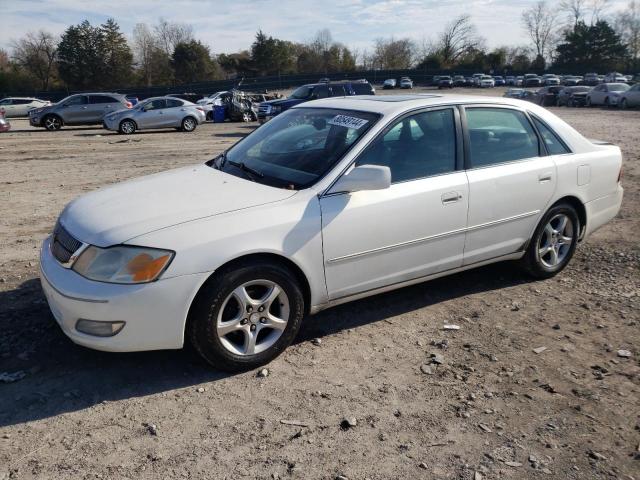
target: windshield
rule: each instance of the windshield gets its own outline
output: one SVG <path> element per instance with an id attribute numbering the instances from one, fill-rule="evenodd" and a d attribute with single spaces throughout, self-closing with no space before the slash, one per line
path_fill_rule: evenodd
<path id="1" fill-rule="evenodd" d="M 208 164 L 231 174 L 276 187 L 300 190 L 311 186 L 332 168 L 335 164 L 364 134 L 379 119 L 377 114 L 337 109 L 311 108 L 294 108 L 286 111 L 264 125 L 233 146 L 223 157 Z"/>
<path id="2" fill-rule="evenodd" d="M 298 88 L 291 94 L 289 98 L 298 99 L 304 99 L 308 98 L 311 94 L 312 90 L 312 87 L 307 86 L 303 86 Z"/>

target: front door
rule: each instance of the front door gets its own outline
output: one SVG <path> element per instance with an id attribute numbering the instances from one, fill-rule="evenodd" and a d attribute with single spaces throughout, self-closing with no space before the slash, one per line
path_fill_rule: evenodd
<path id="1" fill-rule="evenodd" d="M 465 107 L 468 130 L 469 156 L 468 160 L 469 202 L 468 228 L 464 252 L 464 264 L 468 265 L 523 250 L 553 193 L 556 185 L 556 168 L 552 156 L 542 156 L 544 151 L 529 119 L 522 111 L 499 107 Z"/>
<path id="2" fill-rule="evenodd" d="M 460 168 L 460 146 L 457 113 L 452 107 L 414 113 L 401 118 L 384 131 L 356 160 L 356 166 L 369 164 L 388 166 L 392 174 L 392 185 L 389 189 L 329 195 L 321 197 L 322 222 L 326 281 L 330 300 L 414 279 L 461 266 L 467 218 L 468 186 L 466 175 Z"/>
<path id="3" fill-rule="evenodd" d="M 86 122 L 89 117 L 88 114 L 88 98 L 84 95 L 77 95 L 69 98 L 63 105 L 61 112 L 65 123 L 70 124 L 78 124 Z"/>
<path id="4" fill-rule="evenodd" d="M 136 118 L 136 123 L 140 129 L 151 128 L 160 128 L 164 123 L 164 112 L 166 105 L 166 101 L 163 99 L 155 99 L 143 106 L 141 112 Z"/>

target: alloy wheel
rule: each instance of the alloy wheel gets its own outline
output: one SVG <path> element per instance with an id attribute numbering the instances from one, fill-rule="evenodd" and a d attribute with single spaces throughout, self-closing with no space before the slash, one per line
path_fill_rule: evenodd
<path id="1" fill-rule="evenodd" d="M 132 122 L 127 120 L 122 122 L 120 128 L 123 134 L 132 134 L 135 130 L 135 126 Z"/>
<path id="2" fill-rule="evenodd" d="M 48 116 L 50 117 L 46 117 L 44 123 L 45 123 L 45 127 L 46 129 L 51 131 L 60 129 L 62 125 L 60 120 L 58 117 L 52 116 Z"/>
<path id="3" fill-rule="evenodd" d="M 189 132 L 193 131 L 196 127 L 196 122 L 192 118 L 188 118 L 183 121 L 183 129 L 188 132 Z"/>
<path id="4" fill-rule="evenodd" d="M 290 307 L 289 300 L 283 288 L 271 280 L 254 280 L 242 284 L 233 290 L 224 301 L 216 319 L 216 334 L 224 348 L 235 355 L 246 356 L 258 354 L 265 351 L 275 344 L 282 335 L 287 326 L 290 315 Z"/>
<path id="5" fill-rule="evenodd" d="M 546 225 L 538 243 L 538 253 L 541 263 L 547 268 L 555 268 L 565 260 L 571 249 L 574 235 L 574 226 L 572 220 L 566 215 L 561 213 L 552 217 Z"/>

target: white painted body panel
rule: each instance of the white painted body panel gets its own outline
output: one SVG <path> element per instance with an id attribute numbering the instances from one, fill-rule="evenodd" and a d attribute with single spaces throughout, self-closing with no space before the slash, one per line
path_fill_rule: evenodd
<path id="1" fill-rule="evenodd" d="M 190 304 L 204 282 L 227 262 L 251 254 L 275 254 L 293 263 L 307 279 L 311 312 L 352 299 L 499 260 L 519 258 L 541 215 L 560 198 L 572 195 L 584 205 L 587 216 L 586 236 L 618 214 L 623 192 L 617 180 L 621 162 L 620 150 L 616 146 L 593 144 L 549 111 L 527 102 L 502 98 L 413 95 L 402 101 L 391 102 L 362 97 L 328 99 L 305 103 L 303 107 L 343 108 L 380 113 L 381 119 L 328 174 L 311 188 L 297 192 L 260 185 L 201 165 L 166 172 L 107 187 L 71 202 L 59 219 L 73 236 L 84 242 L 104 247 L 123 243 L 176 251 L 175 258 L 157 282 L 141 285 L 115 285 L 90 281 L 59 265 L 44 244 L 41 261 L 44 291 L 63 330 L 77 343 L 104 350 L 142 350 L 181 347 Z M 573 154 L 537 158 L 394 184 L 389 189 L 334 195 L 324 195 L 371 140 L 397 116 L 418 108 L 460 104 L 500 104 L 534 113 L 562 136 Z M 114 337 L 100 338 L 77 333 L 73 326 L 78 318 L 127 321 L 125 328 Z M 458 192 L 461 200 L 447 205 L 442 204 L 443 193 Z M 540 181 L 550 171 L 550 181 Z"/>

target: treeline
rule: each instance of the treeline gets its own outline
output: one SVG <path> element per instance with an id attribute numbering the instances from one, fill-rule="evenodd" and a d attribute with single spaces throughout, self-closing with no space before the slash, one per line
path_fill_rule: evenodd
<path id="1" fill-rule="evenodd" d="M 161 20 L 155 25 L 137 24 L 128 40 L 114 19 L 96 26 L 87 21 L 71 26 L 58 38 L 45 31 L 27 33 L 23 38 L 12 41 L 11 52 L 0 50 L 0 91 L 114 89 L 129 86 L 151 87 L 266 75 L 315 74 L 330 77 L 332 73 L 362 70 L 396 70 L 414 68 L 432 71 L 440 70 L 518 72 L 551 70 L 573 72 L 618 70 L 635 73 L 640 72 L 640 0 L 631 0 L 624 10 L 613 15 L 608 15 L 608 0 L 564 0 L 552 4 L 541 0 L 522 13 L 522 28 L 530 40 L 527 45 L 511 45 L 490 49 L 468 15 L 462 15 L 445 25 L 436 36 L 418 41 L 407 38 L 377 38 L 369 49 L 358 50 L 334 40 L 329 30 L 321 30 L 309 41 L 302 43 L 279 39 L 258 30 L 249 49 L 229 54 L 215 54 L 208 45 L 195 38 L 193 26 Z"/>

